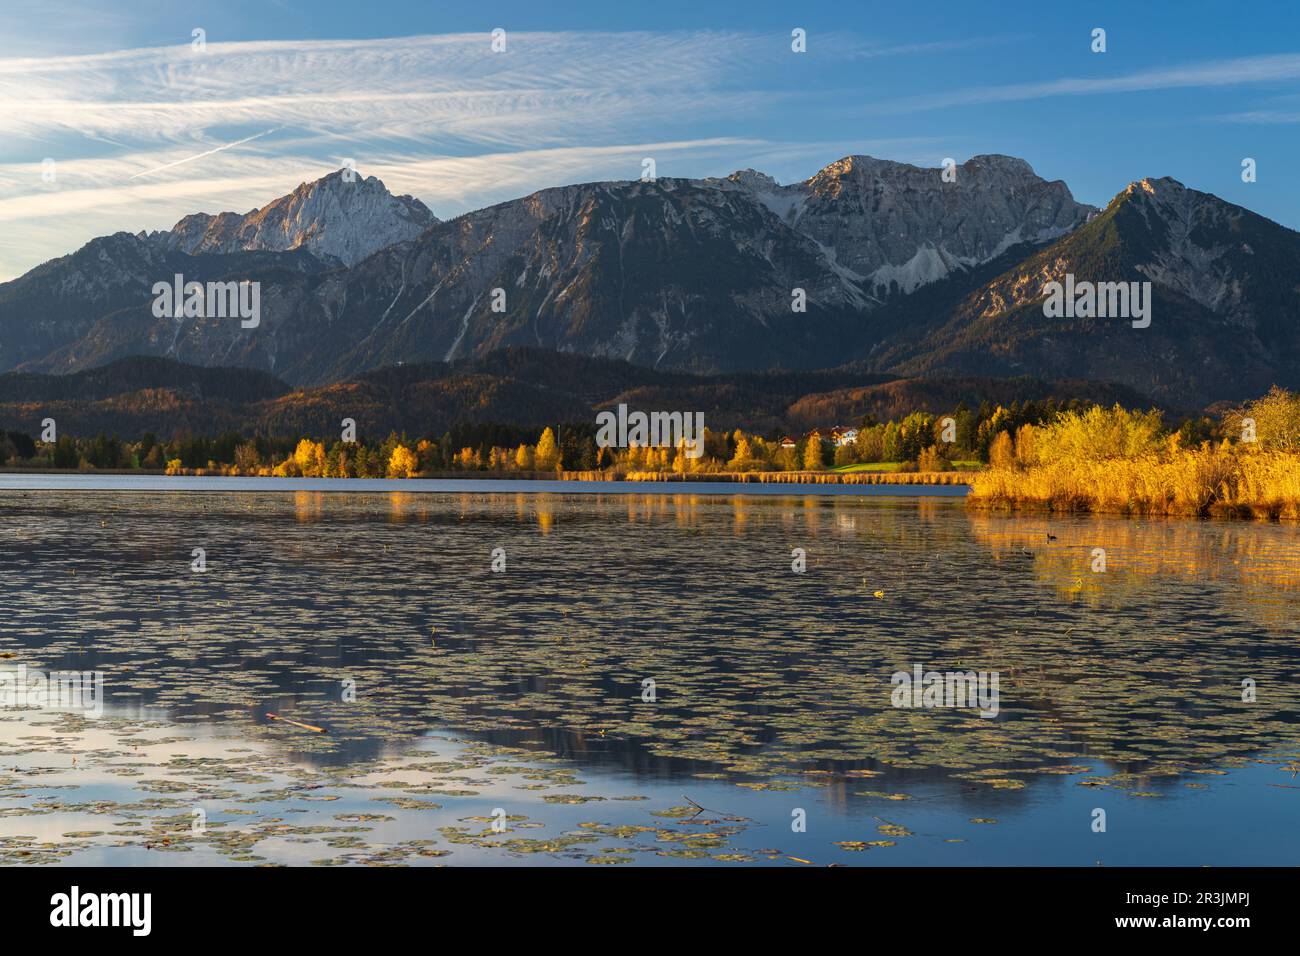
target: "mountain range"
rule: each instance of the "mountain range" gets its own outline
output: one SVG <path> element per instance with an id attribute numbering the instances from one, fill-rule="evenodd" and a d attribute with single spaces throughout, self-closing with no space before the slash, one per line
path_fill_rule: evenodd
<path id="1" fill-rule="evenodd" d="M 1025 161 L 994 154 L 941 171 L 857 155 L 840 159 L 803 182 L 785 185 L 751 169 L 718 179 L 599 182 L 551 188 L 443 221 L 412 196 L 392 196 L 378 179 L 340 170 L 248 214 L 191 215 L 166 232 L 113 234 L 0 285 L 0 372 L 75 374 L 134 356 L 154 356 L 190 365 L 249 369 L 268 373 L 287 388 L 316 389 L 371 380 L 378 370 L 402 364 L 451 369 L 517 347 L 616 360 L 663 374 L 722 375 L 851 368 L 860 388 L 898 380 L 1090 380 L 1164 405 L 1189 409 L 1256 396 L 1273 384 L 1300 385 L 1300 233 L 1166 177 L 1129 184 L 1102 210 L 1075 201 L 1065 183 L 1040 179 Z M 151 288 L 180 274 L 187 282 L 259 282 L 261 317 L 255 329 L 228 318 L 156 316 Z M 1047 317 L 1044 286 L 1069 276 L 1076 282 L 1151 282 L 1152 322 L 1137 329 L 1125 317 Z"/>

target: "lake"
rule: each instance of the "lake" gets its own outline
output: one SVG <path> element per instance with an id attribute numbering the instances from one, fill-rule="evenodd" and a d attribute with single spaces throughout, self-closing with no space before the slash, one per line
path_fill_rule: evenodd
<path id="1" fill-rule="evenodd" d="M 102 708 L 0 707 L 0 862 L 36 864 L 440 864 L 789 866 L 1295 864 L 1300 783 L 1300 535 L 1294 525 L 970 514 L 944 487 L 816 486 L 797 496 L 757 486 L 586 488 L 570 483 L 437 483 L 449 487 L 322 490 L 232 486 L 227 478 L 177 494 L 118 478 L 133 492 L 73 485 L 33 491 L 11 474 L 0 479 L 0 668 L 102 674 Z M 897 706 L 896 677 L 920 671 L 997 676 L 996 716 L 948 703 Z"/>

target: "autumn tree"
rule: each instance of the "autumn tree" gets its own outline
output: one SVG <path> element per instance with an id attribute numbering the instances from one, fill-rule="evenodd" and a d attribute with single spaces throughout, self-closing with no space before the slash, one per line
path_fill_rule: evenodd
<path id="1" fill-rule="evenodd" d="M 747 437 L 737 431 L 736 435 L 735 454 L 727 466 L 734 470 L 745 470 L 753 465 L 753 452 L 752 447 Z"/>
<path id="2" fill-rule="evenodd" d="M 387 478 L 412 478 L 418 473 L 419 465 L 418 459 L 415 453 L 404 445 L 398 444 L 392 451 L 387 464 Z"/>
<path id="3" fill-rule="evenodd" d="M 1226 419 L 1228 432 L 1236 440 L 1243 441 L 1262 449 L 1292 452 L 1300 450 L 1300 395 L 1274 385 L 1267 395 L 1248 404 L 1245 409 L 1231 414 Z M 1247 429 L 1248 420 L 1252 427 Z"/>
<path id="4" fill-rule="evenodd" d="M 1008 469 L 1013 467 L 1015 462 L 1014 443 L 1008 431 L 1001 431 L 993 438 L 989 448 L 989 465 L 996 469 Z"/>
<path id="5" fill-rule="evenodd" d="M 856 440 L 852 444 L 855 462 L 877 462 L 883 460 L 883 441 L 884 425 L 878 425 L 860 427 Z"/>
<path id="6" fill-rule="evenodd" d="M 952 463 L 949 457 L 947 445 L 942 442 L 922 450 L 917 459 L 917 471 L 922 472 L 939 472 L 952 470 Z"/>
<path id="7" fill-rule="evenodd" d="M 1016 461 L 1023 465 L 1035 464 L 1038 459 L 1037 437 L 1039 430 L 1034 425 L 1026 424 L 1017 429 L 1014 444 Z"/>
<path id="8" fill-rule="evenodd" d="M 355 476 L 355 464 L 352 459 L 351 451 L 354 446 L 337 439 L 331 447 L 327 456 L 327 464 L 328 472 L 331 477 L 347 478 Z"/>
<path id="9" fill-rule="evenodd" d="M 534 456 L 535 466 L 538 470 L 546 471 L 555 469 L 559 465 L 560 455 L 554 432 L 551 428 L 547 427 L 540 436 Z"/>
<path id="10" fill-rule="evenodd" d="M 824 451 L 819 433 L 814 432 L 808 437 L 803 456 L 803 470 L 816 471 L 824 469 Z"/>
<path id="11" fill-rule="evenodd" d="M 1117 404 L 1110 408 L 1093 406 L 1084 411 L 1068 411 L 1049 424 L 1033 431 L 1033 441 L 1037 458 L 1043 461 L 1103 461 L 1109 459 L 1132 459 L 1159 452 L 1166 443 L 1162 439 L 1162 416 L 1158 410 L 1130 411 Z"/>
<path id="12" fill-rule="evenodd" d="M 672 461 L 672 469 L 675 473 L 684 475 L 692 469 L 693 460 L 688 457 L 687 452 L 688 450 L 686 440 L 683 438 L 679 440 L 675 455 Z"/>
<path id="13" fill-rule="evenodd" d="M 243 475 L 256 475 L 261 463 L 260 456 L 255 445 L 251 443 L 244 443 L 237 446 L 234 451 L 234 463 L 239 473 Z"/>
<path id="14" fill-rule="evenodd" d="M 296 447 L 292 459 L 293 466 L 298 474 L 304 477 L 321 477 L 325 471 L 325 450 L 322 444 L 303 438 Z"/>

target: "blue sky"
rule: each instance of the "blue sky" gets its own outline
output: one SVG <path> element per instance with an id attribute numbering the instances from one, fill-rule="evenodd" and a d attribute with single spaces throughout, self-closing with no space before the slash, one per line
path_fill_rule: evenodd
<path id="1" fill-rule="evenodd" d="M 1101 205 L 1135 178 L 1167 175 L 1298 228 L 1300 201 L 1294 166 L 1300 144 L 1300 3 L 1003 3 L 998 4 L 614 2 L 261 2 L 0 2 L 0 281 L 110 231 L 166 228 L 191 211 L 249 210 L 353 159 L 359 171 L 424 200 L 441 218 L 564 182 L 637 178 L 643 157 L 654 157 L 659 176 L 710 176 L 754 166 L 785 182 L 805 178 L 840 156 L 858 152 L 925 165 L 992 152 L 1021 156 L 1046 178 L 1065 180 L 1079 199 Z M 496 26 L 506 30 L 506 52 L 492 53 L 489 34 Z M 807 30 L 807 53 L 792 53 L 790 32 Z M 1258 181 L 1240 180 L 1244 157 L 1257 160 Z M 1106 29 L 1106 53 L 1089 49 L 1095 27 Z M 195 50 L 191 31 L 206 32 L 206 47 Z"/>

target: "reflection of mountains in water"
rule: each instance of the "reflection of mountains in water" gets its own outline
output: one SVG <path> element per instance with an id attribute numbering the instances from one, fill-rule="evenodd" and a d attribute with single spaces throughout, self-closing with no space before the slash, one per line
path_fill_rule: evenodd
<path id="1" fill-rule="evenodd" d="M 957 773 L 973 785 L 1011 788 L 1035 775 L 1097 764 L 1164 771 L 1226 764 L 1296 739 L 1290 717 L 1297 711 L 1295 628 L 1249 604 L 1243 586 L 1260 562 L 1285 561 L 1286 528 L 1085 518 L 1051 523 L 1059 550 L 1046 546 L 1043 519 L 969 517 L 957 502 L 848 499 L 759 499 L 649 494 L 624 497 L 400 495 L 46 495 L 9 499 L 0 513 L 3 573 L 21 595 L 0 645 L 32 666 L 103 667 L 110 701 L 135 696 L 184 716 L 243 721 L 269 710 L 330 729 L 328 736 L 250 727 L 320 759 L 354 759 L 438 728 L 666 773 L 702 766 L 750 780 L 831 767 Z M 988 721 L 960 711 L 893 709 L 889 674 L 916 663 L 935 669 L 997 670 L 1001 675 L 1001 717 Z M 1063 593 L 1083 564 L 1076 536 L 1117 551 L 1095 601 Z M 1206 572 L 1180 576 L 1163 569 L 1178 554 L 1196 555 Z M 1253 705 L 1240 700 L 1245 676 L 1267 689 Z M 190 573 L 190 549 L 206 548 L 208 572 Z M 1296 607 L 1294 587 L 1271 591 L 1280 610 Z M 505 574 L 489 570 L 497 546 L 509 555 Z M 790 570 L 795 547 L 807 551 L 807 572 Z M 656 680 L 657 701 L 641 701 L 642 680 Z M 342 701 L 342 681 L 355 681 L 356 703 Z"/>

